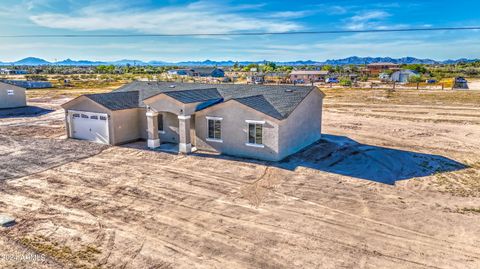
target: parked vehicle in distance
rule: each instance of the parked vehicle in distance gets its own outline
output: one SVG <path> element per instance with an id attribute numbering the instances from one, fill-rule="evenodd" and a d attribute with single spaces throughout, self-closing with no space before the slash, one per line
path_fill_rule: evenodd
<path id="1" fill-rule="evenodd" d="M 433 79 L 430 79 L 426 80 L 426 83 L 430 84 L 434 84 L 437 83 L 437 80 Z"/>
<path id="2" fill-rule="evenodd" d="M 306 82 L 302 79 L 296 79 L 298 80 L 294 80 L 294 84 L 303 84 Z"/>
<path id="3" fill-rule="evenodd" d="M 258 85 L 263 84 L 264 84 L 264 81 L 263 77 L 257 77 L 256 79 L 255 77 L 254 84 Z"/>
<path id="4" fill-rule="evenodd" d="M 468 85 L 468 81 L 463 77 L 456 77 L 454 81 L 454 88 L 461 89 L 469 89 Z"/>
<path id="5" fill-rule="evenodd" d="M 339 83 L 339 82 L 338 78 L 327 78 L 325 82 L 328 83 Z"/>

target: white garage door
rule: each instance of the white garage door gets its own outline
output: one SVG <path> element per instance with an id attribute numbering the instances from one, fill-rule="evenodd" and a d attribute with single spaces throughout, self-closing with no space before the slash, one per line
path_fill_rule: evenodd
<path id="1" fill-rule="evenodd" d="M 69 111 L 70 129 L 72 139 L 73 138 L 106 144 L 109 144 L 108 119 L 108 114 L 74 111 Z"/>

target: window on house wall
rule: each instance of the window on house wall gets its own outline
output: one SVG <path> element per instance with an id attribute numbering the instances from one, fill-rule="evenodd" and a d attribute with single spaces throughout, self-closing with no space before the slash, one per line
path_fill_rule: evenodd
<path id="1" fill-rule="evenodd" d="M 263 123 L 248 123 L 248 144 L 251 145 L 263 145 Z"/>
<path id="2" fill-rule="evenodd" d="M 221 129 L 221 123 L 222 119 L 220 118 L 213 118 L 207 117 L 208 125 L 208 131 L 207 138 L 211 140 L 215 140 L 220 141 L 222 140 Z"/>
<path id="3" fill-rule="evenodd" d="M 158 114 L 157 118 L 158 124 L 158 130 L 159 132 L 163 132 L 164 130 L 164 123 L 163 114 Z"/>
<path id="4" fill-rule="evenodd" d="M 7 95 L 11 96 L 14 95 L 14 90 L 7 90 Z"/>

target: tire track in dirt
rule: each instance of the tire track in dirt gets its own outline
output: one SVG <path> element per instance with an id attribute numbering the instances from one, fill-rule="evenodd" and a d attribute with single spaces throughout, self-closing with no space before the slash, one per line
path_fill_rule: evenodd
<path id="1" fill-rule="evenodd" d="M 397 226 L 393 226 L 389 224 L 384 223 L 380 223 L 376 221 L 374 221 L 370 219 L 366 219 L 362 217 L 355 215 L 354 216 L 354 217 L 359 218 L 372 222 L 372 221 L 376 223 L 376 224 L 380 224 L 386 226 L 390 228 L 400 229 L 404 231 L 412 232 L 411 230 L 407 230 Z M 184 174 L 191 171 L 187 171 L 180 169 L 169 169 L 171 173 L 173 171 L 172 170 L 178 173 L 182 173 Z M 392 236 L 397 237 L 396 239 L 400 238 L 401 239 L 405 239 L 394 235 L 389 234 L 385 233 L 382 235 L 387 236 Z M 175 203 L 178 201 L 173 200 L 169 200 L 170 203 Z M 221 181 L 222 181 L 226 180 L 220 177 L 216 178 Z M 423 243 L 433 248 L 435 248 L 432 246 L 425 242 L 421 242 Z M 419 235 L 426 237 L 425 236 L 427 235 L 416 233 L 414 234 Z M 201 173 L 196 172 L 197 176 L 201 176 Z M 411 241 L 415 241 L 415 239 L 412 239 L 404 238 Z M 346 227 L 349 229 L 355 229 L 355 227 Z M 335 223 L 329 223 L 334 225 L 335 225 Z M 344 212 L 339 212 L 342 213 L 346 213 Z M 206 176 L 205 174 L 202 176 Z M 435 238 L 435 240 L 439 240 L 437 239 Z M 350 216 L 352 216 L 351 213 Z M 182 206 L 184 205 L 179 205 Z"/>
<path id="2" fill-rule="evenodd" d="M 418 236 L 427 237 L 431 239 L 438 240 L 438 239 L 430 237 L 427 236 L 429 235 L 422 234 L 396 226 L 391 225 L 386 223 L 380 222 L 362 217 L 357 215 L 352 215 L 352 214 L 340 211 L 336 213 L 349 214 L 349 217 L 350 216 L 378 224 L 389 227 L 390 228 L 398 229 L 412 233 L 414 233 Z M 192 174 L 190 170 L 182 169 L 174 169 L 170 168 L 165 170 L 169 171 L 167 172 L 181 174 L 185 176 L 191 176 Z M 198 172 L 195 172 L 195 177 L 202 178 L 210 176 L 207 174 L 202 173 Z M 215 179 L 223 183 L 230 181 L 226 178 L 220 177 L 221 176 L 216 176 Z M 267 168 L 262 176 L 256 182 L 260 181 L 266 174 L 268 170 L 268 168 Z M 177 201 L 171 200 L 168 202 L 175 202 Z M 214 196 L 211 196 L 207 198 L 214 198 Z M 320 205 L 314 203 L 315 205 L 320 206 Z M 169 198 L 167 197 L 163 197 L 167 199 Z M 452 242 L 448 242 L 446 243 L 450 243 Z M 477 254 L 478 256 L 478 253 L 474 253 Z M 163 167 L 166 168 L 168 167 Z"/>

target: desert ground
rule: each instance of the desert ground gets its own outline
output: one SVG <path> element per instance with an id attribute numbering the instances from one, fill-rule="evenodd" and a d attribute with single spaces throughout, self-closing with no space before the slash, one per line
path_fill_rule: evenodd
<path id="1" fill-rule="evenodd" d="M 65 139 L 63 117 L 60 104 L 82 93 L 50 90 L 29 91 L 29 105 L 36 107 L 29 115 L 7 113 L 0 117 L 0 212 L 16 217 L 17 225 L 0 229 L 0 268 L 11 268 L 480 268 L 480 91 L 408 91 L 325 89 L 323 140 L 278 164 L 203 153 L 185 156 L 147 150 L 143 142 L 114 147 Z M 8 259 L 8 257 L 38 255 L 41 259 Z"/>

